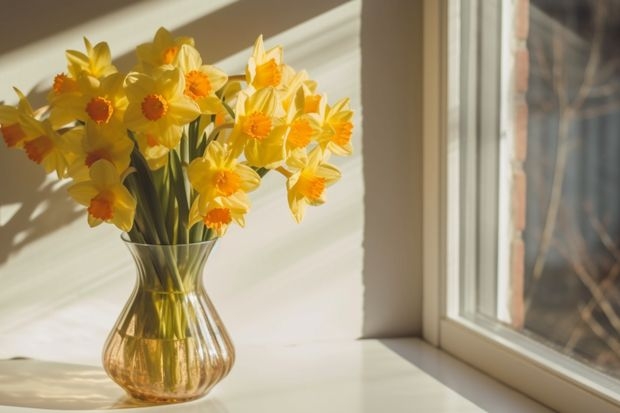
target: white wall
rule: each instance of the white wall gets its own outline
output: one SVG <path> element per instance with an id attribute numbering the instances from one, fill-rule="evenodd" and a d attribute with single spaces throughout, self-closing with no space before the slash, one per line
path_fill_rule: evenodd
<path id="1" fill-rule="evenodd" d="M 364 247 L 364 312 L 363 333 L 364 337 L 385 337 L 418 336 L 421 330 L 422 297 L 421 256 L 422 246 L 422 166 L 422 33 L 422 0 L 367 0 L 363 2 L 361 39 L 362 53 L 362 88 L 364 144 L 363 153 L 365 194 Z"/>
<path id="2" fill-rule="evenodd" d="M 420 52 L 420 2 L 388 1 L 335 0 L 282 2 L 275 0 L 136 2 L 124 7 L 122 1 L 106 2 L 105 10 L 92 9 L 91 2 L 65 0 L 66 10 L 31 14 L 38 1 L 21 2 L 12 6 L 10 24 L 0 27 L 0 100 L 15 102 L 10 86 L 17 85 L 40 104 L 53 76 L 64 69 L 64 49 L 81 47 L 82 35 L 95 42 L 107 39 L 122 71 L 132 67 L 134 45 L 147 41 L 161 24 L 178 34 L 193 36 L 205 60 L 216 63 L 229 73 L 240 73 L 257 33 L 264 33 L 267 46 L 283 44 L 286 63 L 306 69 L 332 101 L 348 95 L 355 111 L 354 156 L 335 160 L 344 173 L 341 182 L 328 190 L 328 204 L 309 210 L 303 223 L 297 226 L 288 213 L 282 178 L 268 175 L 261 189 L 252 194 L 253 206 L 245 229 L 233 229 L 221 242 L 208 263 L 205 285 L 237 344 L 272 341 L 291 343 L 366 336 L 414 335 L 419 333 L 421 293 L 420 261 L 419 136 L 419 73 L 417 62 L 409 57 Z M 23 356 L 52 360 L 98 364 L 103 341 L 135 283 L 133 265 L 115 227 L 88 228 L 85 217 L 66 196 L 64 186 L 49 179 L 20 153 L 0 146 L 0 280 L 0 358 Z M 362 97 L 369 108 L 362 123 Z M 372 131 L 362 142 L 362 126 Z"/>

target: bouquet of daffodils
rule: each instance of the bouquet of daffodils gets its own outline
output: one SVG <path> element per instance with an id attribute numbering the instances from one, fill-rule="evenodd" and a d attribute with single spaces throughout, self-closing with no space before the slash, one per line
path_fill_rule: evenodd
<path id="1" fill-rule="evenodd" d="M 29 159 L 43 166 L 48 173 L 55 171 L 59 178 L 73 179 L 68 191 L 73 199 L 87 208 L 89 226 L 111 223 L 127 233 L 133 242 L 164 245 L 198 242 L 222 236 L 233 221 L 242 227 L 249 208 L 248 193 L 256 189 L 265 174 L 275 170 L 285 178 L 290 210 L 299 223 L 307 205 L 322 205 L 326 188 L 339 179 L 339 170 L 328 162 L 330 155 L 345 156 L 351 154 L 352 115 L 347 98 L 330 106 L 305 71 L 296 72 L 283 62 L 281 46 L 264 51 L 262 36 L 257 39 L 244 74 L 229 76 L 220 69 L 204 63 L 191 37 L 174 37 L 165 28 L 159 28 L 152 42 L 137 46 L 138 63 L 129 74 L 119 72 L 112 63 L 108 45 L 104 42 L 93 45 L 85 38 L 85 52 L 67 50 L 68 72 L 58 74 L 49 93 L 47 106 L 34 110 L 22 92 L 15 89 L 19 99 L 17 106 L 0 105 L 0 131 L 7 146 L 24 150 Z"/>

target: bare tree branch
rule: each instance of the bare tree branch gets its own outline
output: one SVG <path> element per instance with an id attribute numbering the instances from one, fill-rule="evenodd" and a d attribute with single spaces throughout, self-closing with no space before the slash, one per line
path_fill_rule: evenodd
<path id="1" fill-rule="evenodd" d="M 532 276 L 533 282 L 525 302 L 525 309 L 528 310 L 544 268 L 552 241 L 557 221 L 559 208 L 561 200 L 569 149 L 568 143 L 570 127 L 574 119 L 574 115 L 581 107 L 591 91 L 600 63 L 600 54 L 603 41 L 604 23 L 605 14 L 602 1 L 598 1 L 595 8 L 593 46 L 590 50 L 582 82 L 575 97 L 572 102 L 568 100 L 567 87 L 563 70 L 565 69 L 564 48 L 558 22 L 554 23 L 553 56 L 553 81 L 554 90 L 558 97 L 560 118 L 557 135 L 557 145 L 551 190 L 545 221 L 542 232 L 541 241 L 534 264 Z"/>
<path id="2" fill-rule="evenodd" d="M 578 118 L 583 119 L 588 119 L 600 117 L 620 110 L 620 100 L 596 106 L 583 110 L 579 113 Z"/>
<path id="3" fill-rule="evenodd" d="M 616 262 L 600 285 L 601 290 L 605 292 L 612 286 L 620 273 L 620 262 Z M 577 325 L 573 330 L 567 342 L 564 347 L 567 350 L 572 350 L 577 343 L 579 339 L 583 334 L 583 330 Z M 591 298 L 585 306 L 580 309 L 581 314 L 580 315 L 582 319 L 588 319 L 592 318 L 593 313 L 596 307 L 597 303 L 595 299 Z"/>
<path id="4" fill-rule="evenodd" d="M 599 307 L 600 307 L 606 317 L 614 328 L 618 331 L 620 331 L 620 318 L 610 303 L 605 296 L 600 287 L 594 280 L 581 261 L 578 260 L 576 256 L 568 251 L 562 246 L 555 243 L 556 250 L 570 263 L 574 271 L 582 282 L 587 288 Z"/>
<path id="5" fill-rule="evenodd" d="M 600 339 L 620 358 L 620 341 L 616 338 L 610 335 L 600 323 L 596 319 L 592 317 L 591 313 L 587 314 L 581 306 L 579 312 L 579 313 L 583 321 L 594 333 Z"/>

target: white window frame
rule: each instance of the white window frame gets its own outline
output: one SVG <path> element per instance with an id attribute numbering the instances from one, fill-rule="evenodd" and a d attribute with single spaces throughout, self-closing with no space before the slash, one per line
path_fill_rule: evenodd
<path id="1" fill-rule="evenodd" d="M 556 410 L 570 412 L 609 412 L 620 411 L 620 394 L 610 388 L 614 383 L 603 375 L 509 329 L 485 324 L 484 320 L 473 322 L 458 315 L 459 272 L 463 263 L 460 256 L 459 233 L 459 218 L 461 206 L 459 172 L 459 97 L 458 92 L 459 66 L 454 64 L 459 55 L 459 0 L 424 0 L 423 57 L 423 229 L 423 335 L 426 340 L 534 399 Z"/>

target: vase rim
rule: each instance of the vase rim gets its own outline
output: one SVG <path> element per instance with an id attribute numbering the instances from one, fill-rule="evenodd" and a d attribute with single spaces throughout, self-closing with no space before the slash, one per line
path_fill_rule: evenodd
<path id="1" fill-rule="evenodd" d="M 138 246 L 157 247 L 175 247 L 194 246 L 212 244 L 219 240 L 219 237 L 204 241 L 189 243 L 167 244 L 154 244 L 135 242 L 130 240 L 128 234 L 124 232 L 119 236 L 124 243 Z"/>

